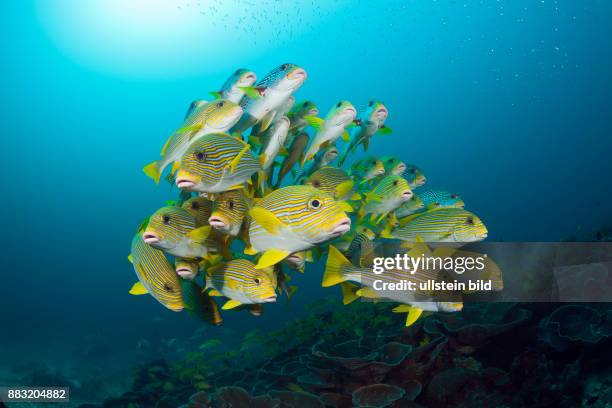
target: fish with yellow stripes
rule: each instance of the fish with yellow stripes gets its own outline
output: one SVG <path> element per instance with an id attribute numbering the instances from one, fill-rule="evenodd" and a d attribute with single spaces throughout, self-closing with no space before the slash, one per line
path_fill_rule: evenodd
<path id="1" fill-rule="evenodd" d="M 424 203 L 418 195 L 414 194 L 410 200 L 404 202 L 400 207 L 395 210 L 395 214 L 397 218 L 403 218 L 416 213 L 422 211 L 425 207 Z"/>
<path id="2" fill-rule="evenodd" d="M 175 270 L 178 276 L 184 279 L 189 280 L 193 280 L 197 275 L 200 269 L 200 262 L 196 259 L 183 258 L 175 257 Z"/>
<path id="3" fill-rule="evenodd" d="M 424 311 L 443 311 L 452 312 L 461 311 L 463 304 L 459 302 L 444 302 L 436 301 L 431 291 L 419 289 L 419 282 L 435 281 L 439 282 L 448 279 L 447 273 L 442 271 L 420 268 L 414 271 L 396 268 L 388 268 L 381 274 L 374 274 L 372 268 L 368 266 L 356 266 L 350 261 L 335 247 L 330 246 L 322 283 L 323 288 L 339 284 L 343 284 L 348 281 L 361 284 L 362 288 L 354 291 L 350 299 L 345 299 L 345 304 L 358 297 L 393 300 L 402 304 L 393 310 L 395 312 L 408 313 L 406 326 L 412 325 Z M 389 284 L 398 284 L 408 282 L 414 282 L 415 290 L 381 290 L 381 282 Z M 411 257 L 417 257 L 429 254 L 429 250 L 424 245 L 413 249 L 407 254 Z M 350 294 L 342 290 L 345 297 Z"/>
<path id="4" fill-rule="evenodd" d="M 449 243 L 465 243 L 478 242 L 483 240 L 487 237 L 488 233 L 487 229 L 483 222 L 474 214 L 461 208 L 438 208 L 411 215 L 401 219 L 399 227 L 391 229 L 386 229 L 381 232 L 381 236 L 385 238 L 393 238 L 409 242 L 416 242 L 419 237 L 427 243 L 436 243 L 440 242 Z"/>
<path id="5" fill-rule="evenodd" d="M 175 272 L 175 268 L 170 263 L 162 251 L 154 248 L 147 244 L 143 238 L 143 231 L 139 231 L 132 239 L 131 248 L 131 252 L 128 258 L 133 265 L 135 271 L 139 281 L 130 290 L 130 294 L 139 295 L 148 293 L 155 299 L 164 306 L 169 309 L 177 312 L 183 310 L 183 304 L 181 284 L 179 278 Z"/>
<path id="6" fill-rule="evenodd" d="M 254 264 L 250 261 L 245 259 L 236 259 L 216 265 L 207 269 L 206 282 L 206 288 L 210 289 L 208 293 L 212 296 L 224 296 L 231 299 L 223 305 L 222 309 L 231 309 L 243 305 L 267 303 L 275 302 L 277 297 L 276 293 L 277 281 L 277 277 L 273 268 L 256 268 Z"/>
<path id="7" fill-rule="evenodd" d="M 193 197 L 187 200 L 182 203 L 181 207 L 190 213 L 194 218 L 196 223 L 196 227 L 204 226 L 209 224 L 208 221 L 211 215 L 212 211 L 213 203 L 210 199 L 206 197 L 199 196 L 197 197 Z"/>
<path id="8" fill-rule="evenodd" d="M 205 244 L 209 236 L 211 227 L 207 226 L 196 228 L 196 222 L 193 216 L 186 210 L 180 207 L 172 206 L 160 208 L 151 216 L 143 234 L 142 238 L 145 243 L 174 256 L 185 258 L 203 258 L 208 255 L 209 249 Z"/>
<path id="9" fill-rule="evenodd" d="M 388 110 L 382 102 L 374 100 L 370 100 L 365 110 L 360 113 L 357 119 L 357 125 L 352 132 L 349 144 L 339 163 L 343 165 L 346 159 L 355 149 L 360 143 L 363 147 L 364 151 L 368 150 L 370 140 L 374 134 L 388 134 L 392 131 L 384 125 L 388 115 Z"/>
<path id="10" fill-rule="evenodd" d="M 360 183 L 364 183 L 375 178 L 376 177 L 384 174 L 385 172 L 384 165 L 380 160 L 373 156 L 368 156 L 354 163 L 351 167 L 351 174 L 355 180 L 360 180 Z"/>
<path id="11" fill-rule="evenodd" d="M 180 189 L 205 193 L 217 193 L 244 187 L 246 182 L 250 181 L 251 176 L 262 169 L 259 162 L 250 151 L 250 145 L 235 137 L 222 133 L 213 133 L 202 137 L 189 147 L 181 159 L 175 182 Z"/>
<path id="12" fill-rule="evenodd" d="M 376 223 L 380 222 L 391 212 L 395 210 L 405 202 L 410 200 L 413 194 L 406 180 L 400 176 L 394 175 L 384 177 L 371 191 L 368 191 L 365 195 L 365 200 L 359 212 L 360 218 L 368 214 L 372 214 L 371 220 Z"/>
<path id="13" fill-rule="evenodd" d="M 221 88 L 217 91 L 210 92 L 211 95 L 218 99 L 223 99 L 239 104 L 245 95 L 244 87 L 250 87 L 255 83 L 257 78 L 255 73 L 249 69 L 240 68 L 235 71 L 224 83 Z"/>
<path id="14" fill-rule="evenodd" d="M 241 132 L 259 123 L 259 130 L 262 132 L 266 130 L 272 122 L 276 112 L 289 98 L 303 84 L 307 77 L 306 71 L 302 68 L 295 64 L 289 63 L 284 63 L 273 70 L 269 73 L 252 87 L 241 87 L 246 92 L 246 96 L 241 102 L 241 106 L 244 110 L 244 114 L 236 125 L 231 130 L 231 132 Z"/>
<path id="15" fill-rule="evenodd" d="M 310 249 L 314 246 L 338 237 L 350 230 L 351 220 L 342 209 L 341 205 L 329 194 L 310 186 L 289 186 L 273 191 L 262 199 L 250 210 L 251 222 L 249 230 L 249 235 L 251 247 L 244 251 L 251 253 L 262 253 L 257 265 L 258 269 L 276 264 L 292 253 Z"/>
<path id="16" fill-rule="evenodd" d="M 170 164 L 178 161 L 192 143 L 196 141 L 204 135 L 212 133 L 225 132 L 238 121 L 243 112 L 242 108 L 235 103 L 225 100 L 219 100 L 196 107 L 190 115 L 185 120 L 181 128 L 174 132 L 169 138 L 161 150 L 161 159 L 151 163 L 144 167 L 143 172 L 157 183 L 158 183 L 165 168 Z"/>
<path id="17" fill-rule="evenodd" d="M 244 189 L 238 189 L 221 193 L 216 197 L 211 214 L 208 220 L 211 227 L 223 233 L 233 236 L 238 236 L 246 216 L 251 207 L 251 199 L 248 194 Z"/>
<path id="18" fill-rule="evenodd" d="M 413 189 L 421 186 L 425 184 L 427 180 L 422 170 L 413 164 L 406 164 L 406 168 L 403 175 L 409 183 Z"/>
<path id="19" fill-rule="evenodd" d="M 308 116 L 304 117 L 308 124 L 316 130 L 315 136 L 305 154 L 302 165 L 307 161 L 314 158 L 319 149 L 335 143 L 338 138 L 342 137 L 346 141 L 350 140 L 346 128 L 354 121 L 356 114 L 356 110 L 350 102 L 346 101 L 341 101 L 331 108 L 324 120 L 313 116 Z"/>
<path id="20" fill-rule="evenodd" d="M 319 168 L 302 183 L 317 188 L 330 194 L 337 200 L 341 201 L 346 200 L 357 200 L 361 199 L 361 195 L 354 190 L 354 182 L 347 172 L 341 169 L 329 166 Z"/>

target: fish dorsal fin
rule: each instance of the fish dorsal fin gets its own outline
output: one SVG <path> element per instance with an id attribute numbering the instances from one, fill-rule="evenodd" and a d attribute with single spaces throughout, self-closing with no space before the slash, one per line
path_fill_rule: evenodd
<path id="1" fill-rule="evenodd" d="M 227 310 L 235 308 L 242 305 L 242 303 L 236 300 L 228 300 L 222 307 L 223 310 Z"/>
<path id="2" fill-rule="evenodd" d="M 278 249 L 268 249 L 263 253 L 258 262 L 255 269 L 262 269 L 267 268 L 274 265 L 278 263 L 284 259 L 289 255 L 290 255 L 290 251 Z"/>
<path id="3" fill-rule="evenodd" d="M 345 142 L 349 142 L 350 141 L 350 137 L 349 133 L 345 130 L 344 130 L 341 135 L 341 139 Z"/>
<path id="4" fill-rule="evenodd" d="M 187 235 L 191 240 L 192 242 L 201 244 L 205 242 L 210 234 L 211 230 L 211 226 L 210 225 L 206 225 L 195 229 L 187 233 Z"/>
<path id="5" fill-rule="evenodd" d="M 167 149 L 171 140 L 172 140 L 173 136 L 171 134 L 171 137 L 170 135 L 162 148 L 160 155 L 163 156 L 165 156 Z"/>
<path id="6" fill-rule="evenodd" d="M 129 291 L 129 294 L 134 295 L 143 295 L 148 293 L 148 291 L 140 281 L 136 281 Z"/>
<path id="7" fill-rule="evenodd" d="M 231 160 L 229 164 L 230 172 L 234 173 L 239 163 L 242 158 L 250 148 L 250 145 L 246 144 L 242 150 Z"/>
<path id="8" fill-rule="evenodd" d="M 335 198 L 343 198 L 347 196 L 350 193 L 354 186 L 354 182 L 351 180 L 347 180 L 343 182 L 336 186 L 335 191 Z"/>
<path id="9" fill-rule="evenodd" d="M 415 219 L 416 218 L 425 213 L 414 213 L 416 214 L 412 214 L 399 220 L 399 224 L 402 228 L 404 226 Z"/>
<path id="10" fill-rule="evenodd" d="M 307 115 L 308 116 L 304 116 L 304 120 L 306 121 L 308 125 L 312 127 L 316 130 L 318 131 L 323 125 L 325 121 L 319 117 Z"/>
<path id="11" fill-rule="evenodd" d="M 286 226 L 275 214 L 268 210 L 259 206 L 255 206 L 250 210 L 249 214 L 252 218 L 254 220 L 258 223 L 268 232 L 272 234 L 277 234 L 280 228 Z"/>

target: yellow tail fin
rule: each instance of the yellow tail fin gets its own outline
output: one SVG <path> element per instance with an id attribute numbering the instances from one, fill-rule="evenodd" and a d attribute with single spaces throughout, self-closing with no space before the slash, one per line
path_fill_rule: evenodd
<path id="1" fill-rule="evenodd" d="M 392 311 L 395 313 L 408 313 L 405 324 L 406 327 L 410 326 L 416 322 L 423 312 L 423 310 L 414 306 L 408 305 L 402 305 L 395 307 Z"/>
<path id="2" fill-rule="evenodd" d="M 341 283 L 341 284 L 343 299 L 343 305 L 348 305 L 360 297 L 355 293 L 358 291 L 359 287 L 356 285 L 346 282 Z"/>
<path id="3" fill-rule="evenodd" d="M 159 171 L 158 162 L 156 161 L 146 165 L 143 169 L 144 173 L 153 180 L 158 185 L 161 177 L 161 172 Z"/>
<path id="4" fill-rule="evenodd" d="M 322 287 L 329 287 L 343 282 L 347 280 L 342 271 L 347 266 L 351 265 L 349 260 L 336 248 L 330 245 L 326 266 L 322 282 Z"/>

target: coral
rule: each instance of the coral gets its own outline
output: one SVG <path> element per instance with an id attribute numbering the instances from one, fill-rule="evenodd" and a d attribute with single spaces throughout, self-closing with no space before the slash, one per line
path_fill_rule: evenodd
<path id="1" fill-rule="evenodd" d="M 373 384 L 365 386 L 356 389 L 352 394 L 352 401 L 356 407 L 375 407 L 380 408 L 389 406 L 390 404 L 404 396 L 405 392 L 402 388 L 387 384 Z"/>

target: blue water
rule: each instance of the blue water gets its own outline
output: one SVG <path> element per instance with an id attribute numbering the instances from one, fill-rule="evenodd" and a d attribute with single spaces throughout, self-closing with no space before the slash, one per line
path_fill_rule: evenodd
<path id="1" fill-rule="evenodd" d="M 337 100 L 348 99 L 361 109 L 371 98 L 381 99 L 390 110 L 391 136 L 376 136 L 370 151 L 374 155 L 393 154 L 424 169 L 430 187 L 459 192 L 468 207 L 485 221 L 492 240 L 554 241 L 591 231 L 609 221 L 612 186 L 609 165 L 612 146 L 610 112 L 612 57 L 612 3 L 604 1 L 391 1 L 382 3 L 342 2 L 313 6 L 311 2 L 210 2 L 176 2 L 182 13 L 204 18 L 216 7 L 214 35 L 171 35 L 175 27 L 165 23 L 163 14 L 141 33 L 136 19 L 119 18 L 89 31 L 73 2 L 12 2 L 3 5 L 0 30 L 3 39 L 0 123 L 3 143 L 2 212 L 2 284 L 0 288 L 0 360 L 26 353 L 53 361 L 59 353 L 76 353 L 90 335 L 118 348 L 134 347 L 139 337 L 156 336 L 177 337 L 191 332 L 199 323 L 162 309 L 152 298 L 131 298 L 127 291 L 136 278 L 126 259 L 131 238 L 140 221 L 176 194 L 166 185 L 155 186 L 141 171 L 143 165 L 155 159 L 166 137 L 178 126 L 190 101 L 217 89 L 235 68 L 248 67 L 261 76 L 282 62 L 295 62 L 306 69 L 309 77 L 295 97 L 314 100 L 324 114 Z M 288 310 L 279 304 L 259 320 L 232 316 L 235 327 L 269 326 L 300 313 L 300 307 L 317 289 L 318 278 L 304 279 L 294 303 Z M 251 34 L 227 36 L 224 30 L 241 29 Z M 108 42 L 124 35 L 128 45 Z M 232 7 L 240 9 L 241 20 L 234 19 Z"/>

